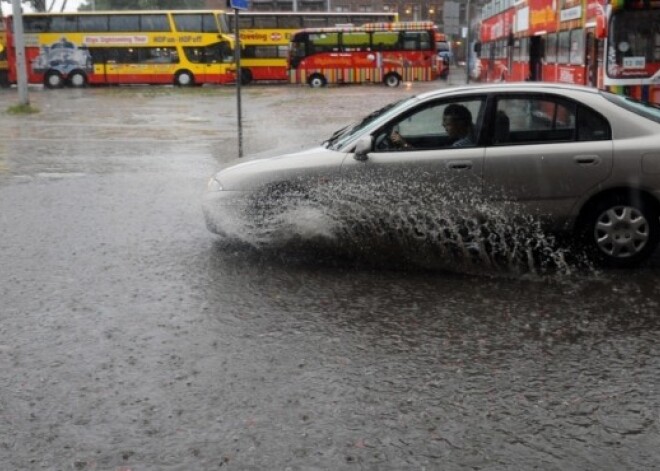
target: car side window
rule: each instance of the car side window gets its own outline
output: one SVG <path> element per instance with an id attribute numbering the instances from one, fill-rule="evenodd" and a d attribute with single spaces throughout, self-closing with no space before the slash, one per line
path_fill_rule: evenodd
<path id="1" fill-rule="evenodd" d="M 579 106 L 577 114 L 577 141 L 611 140 L 611 128 L 608 121 L 604 117 L 593 110 L 584 106 Z"/>
<path id="2" fill-rule="evenodd" d="M 576 137 L 576 106 L 573 102 L 559 98 L 544 96 L 525 96 L 505 97 L 497 100 L 495 117 L 492 127 L 492 144 L 497 145 L 526 144 L 573 141 Z"/>
<path id="3" fill-rule="evenodd" d="M 471 97 L 458 100 L 445 100 L 422 105 L 415 110 L 393 120 L 375 134 L 375 151 L 381 152 L 427 150 L 445 149 L 459 147 L 476 147 L 478 143 L 485 106 L 485 97 Z"/>

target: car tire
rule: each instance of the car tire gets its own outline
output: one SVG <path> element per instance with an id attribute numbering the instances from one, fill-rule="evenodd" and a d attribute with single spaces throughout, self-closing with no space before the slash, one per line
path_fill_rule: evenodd
<path id="1" fill-rule="evenodd" d="M 176 73 L 174 81 L 176 86 L 184 87 L 193 86 L 195 83 L 194 77 L 192 73 L 186 70 L 184 70 Z"/>
<path id="2" fill-rule="evenodd" d="M 384 84 L 390 88 L 394 88 L 399 86 L 401 82 L 401 79 L 398 74 L 394 73 L 388 73 L 384 78 Z"/>
<path id="3" fill-rule="evenodd" d="M 596 202 L 594 206 L 588 212 L 581 229 L 581 236 L 587 250 L 600 265 L 615 268 L 626 268 L 636 266 L 648 259 L 655 250 L 660 240 L 660 213 L 656 206 L 641 195 L 614 194 L 606 197 Z"/>
<path id="4" fill-rule="evenodd" d="M 84 88 L 87 84 L 87 78 L 85 74 L 81 71 L 75 71 L 70 74 L 69 73 L 68 82 L 72 87 L 77 88 Z"/>
<path id="5" fill-rule="evenodd" d="M 51 70 L 44 77 L 44 87 L 51 89 L 55 89 L 63 87 L 64 83 L 64 79 L 62 75 L 57 71 Z"/>
<path id="6" fill-rule="evenodd" d="M 324 87 L 327 83 L 327 82 L 324 76 L 320 74 L 314 74 L 308 79 L 308 83 L 310 87 L 315 88 L 319 88 Z"/>

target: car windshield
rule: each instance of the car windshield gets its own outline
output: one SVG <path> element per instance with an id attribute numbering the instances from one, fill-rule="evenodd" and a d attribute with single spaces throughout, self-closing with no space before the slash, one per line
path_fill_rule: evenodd
<path id="1" fill-rule="evenodd" d="M 659 123 L 660 123 L 660 106 L 650 103 L 637 100 L 627 96 L 619 95 L 607 92 L 603 92 L 604 97 L 615 104 L 624 108 L 636 114 Z"/>
<path id="2" fill-rule="evenodd" d="M 323 146 L 332 150 L 336 150 L 340 148 L 360 131 L 379 118 L 387 114 L 394 112 L 411 101 L 416 100 L 416 97 L 410 97 L 391 103 L 371 113 L 359 121 L 355 123 L 342 128 L 336 131 L 328 140 L 324 141 Z"/>

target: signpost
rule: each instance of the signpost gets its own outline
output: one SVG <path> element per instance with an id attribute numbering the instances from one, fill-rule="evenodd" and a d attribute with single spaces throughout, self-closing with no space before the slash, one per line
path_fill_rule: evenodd
<path id="1" fill-rule="evenodd" d="M 248 9 L 248 0 L 227 0 L 227 7 L 234 9 L 235 51 L 236 77 L 237 103 L 238 136 L 238 152 L 239 158 L 243 156 L 242 121 L 241 96 L 241 71 L 240 54 L 241 50 L 240 43 L 240 34 L 239 11 Z"/>

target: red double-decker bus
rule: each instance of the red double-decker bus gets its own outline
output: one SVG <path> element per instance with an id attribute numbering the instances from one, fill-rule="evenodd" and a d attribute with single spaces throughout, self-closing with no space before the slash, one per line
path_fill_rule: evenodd
<path id="1" fill-rule="evenodd" d="M 479 70 L 473 72 L 473 76 L 485 81 L 517 81 L 526 80 L 570 83 L 592 86 L 617 92 L 651 103 L 660 103 L 660 0 L 493 0 L 482 8 L 480 41 L 477 45 Z"/>
<path id="2" fill-rule="evenodd" d="M 442 65 L 437 53 L 436 38 L 437 29 L 432 22 L 403 22 L 401 23 L 374 23 L 361 27 L 305 29 L 296 33 L 292 39 L 289 66 L 291 83 L 306 84 L 315 87 L 338 83 L 383 83 L 391 87 L 399 86 L 400 82 L 427 81 L 436 79 L 442 71 Z"/>

